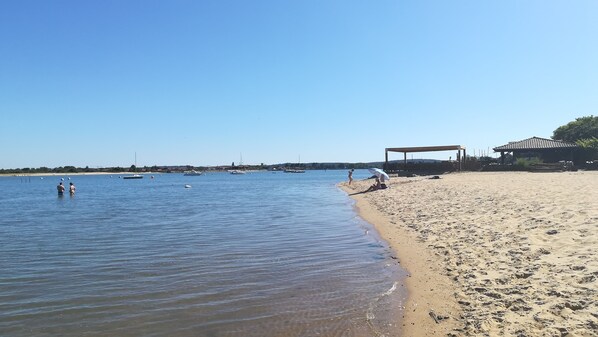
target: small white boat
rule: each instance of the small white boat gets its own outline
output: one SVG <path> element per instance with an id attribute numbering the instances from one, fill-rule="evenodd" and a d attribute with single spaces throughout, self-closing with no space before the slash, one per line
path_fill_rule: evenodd
<path id="1" fill-rule="evenodd" d="M 228 172 L 231 174 L 235 174 L 237 175 L 242 174 L 246 174 L 246 171 L 240 170 L 229 170 Z"/>
<path id="2" fill-rule="evenodd" d="M 189 171 L 184 171 L 184 176 L 199 176 L 203 174 L 203 172 L 199 171 L 191 170 Z"/>
<path id="3" fill-rule="evenodd" d="M 143 177 L 143 175 L 140 175 L 136 173 L 128 176 L 124 176 L 121 178 L 126 179 L 142 179 Z M 134 169 L 135 167 L 135 173 L 137 169 L 136 151 L 135 153 L 135 164 Z"/>
<path id="4" fill-rule="evenodd" d="M 305 170 L 298 168 L 288 167 L 290 168 L 285 168 L 284 171 L 286 173 L 305 173 Z M 299 157 L 299 162 L 298 160 L 299 165 L 297 166 L 300 166 L 301 160 L 300 155 Z"/>
<path id="5" fill-rule="evenodd" d="M 299 169 L 285 169 L 284 172 L 287 173 L 305 173 L 305 170 Z"/>
<path id="6" fill-rule="evenodd" d="M 227 171 L 231 174 L 239 175 L 246 174 L 247 172 L 241 169 L 232 169 Z M 242 165 L 243 161 L 242 154 L 240 156 L 239 167 L 242 167 L 243 163 Z M 234 167 L 234 162 L 233 165 Z"/>

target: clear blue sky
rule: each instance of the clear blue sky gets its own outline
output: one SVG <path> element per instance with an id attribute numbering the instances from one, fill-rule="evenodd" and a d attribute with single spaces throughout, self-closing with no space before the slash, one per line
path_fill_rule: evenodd
<path id="1" fill-rule="evenodd" d="M 137 165 L 220 165 L 239 161 L 241 153 L 245 164 L 330 161 L 361 162 L 384 160 L 384 147 L 462 144 L 472 153 L 533 136 L 550 138 L 554 129 L 581 116 L 598 115 L 598 1 L 383 1 L 324 0 L 220 1 L 40 1 L 0 1 L 0 168 L 79 166 L 126 166 L 133 164 L 137 153 Z M 414 154 L 414 158 L 447 158 L 454 153 Z"/>

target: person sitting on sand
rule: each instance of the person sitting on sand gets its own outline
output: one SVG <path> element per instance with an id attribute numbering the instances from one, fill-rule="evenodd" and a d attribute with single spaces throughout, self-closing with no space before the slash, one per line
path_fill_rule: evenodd
<path id="1" fill-rule="evenodd" d="M 379 188 L 382 189 L 388 188 L 387 187 L 385 183 L 385 177 L 386 176 L 382 175 L 380 177 L 380 184 Z"/>
<path id="2" fill-rule="evenodd" d="M 386 185 L 381 183 L 380 179 L 376 177 L 375 180 L 376 182 L 372 185 L 365 191 L 363 192 L 369 192 L 374 191 L 380 189 L 385 189 L 386 187 Z"/>

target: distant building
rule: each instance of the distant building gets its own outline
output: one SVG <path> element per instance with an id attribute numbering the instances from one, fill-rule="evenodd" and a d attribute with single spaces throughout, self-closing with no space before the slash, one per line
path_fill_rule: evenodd
<path id="1" fill-rule="evenodd" d="M 494 152 L 501 152 L 501 163 L 504 164 L 505 153 L 512 153 L 514 161 L 517 158 L 526 158 L 537 157 L 548 163 L 552 162 L 556 162 L 564 160 L 572 162 L 574 153 L 578 147 L 576 144 L 557 140 L 548 139 L 537 137 L 533 137 L 524 140 L 511 142 L 507 144 L 493 148 Z"/>

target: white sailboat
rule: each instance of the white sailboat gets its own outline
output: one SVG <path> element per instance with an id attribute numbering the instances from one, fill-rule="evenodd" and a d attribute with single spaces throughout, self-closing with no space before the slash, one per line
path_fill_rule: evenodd
<path id="1" fill-rule="evenodd" d="M 142 179 L 143 177 L 144 176 L 136 173 L 132 175 L 124 176 L 121 178 L 125 179 Z M 135 154 L 135 173 L 137 169 L 137 168 L 136 151 Z"/>
<path id="2" fill-rule="evenodd" d="M 292 168 L 287 168 L 283 171 L 286 173 L 305 173 L 305 170 L 302 169 L 298 167 L 299 168 L 294 168 L 290 167 Z M 299 160 L 298 164 L 300 167 L 301 160 L 299 155 Z"/>
<path id="3" fill-rule="evenodd" d="M 231 169 L 233 170 L 229 170 L 227 171 L 231 174 L 239 175 L 248 173 L 245 170 L 241 169 Z M 240 160 L 238 166 L 241 167 L 242 167 L 242 153 L 240 156 Z"/>

